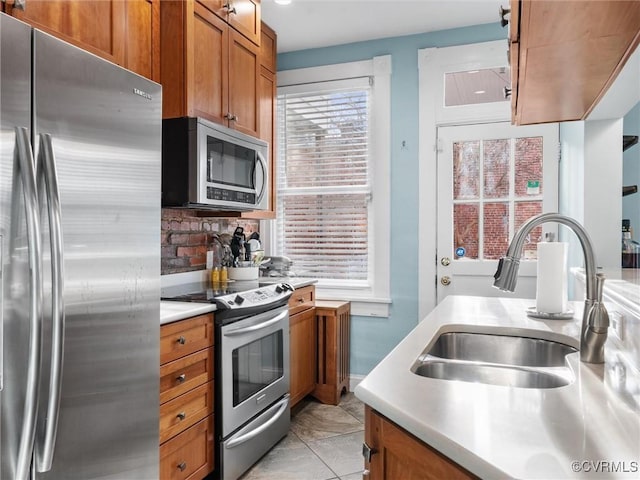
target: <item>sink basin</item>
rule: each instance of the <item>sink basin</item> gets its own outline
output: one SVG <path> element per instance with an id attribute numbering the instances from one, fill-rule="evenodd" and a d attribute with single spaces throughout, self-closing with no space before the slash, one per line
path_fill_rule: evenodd
<path id="1" fill-rule="evenodd" d="M 566 355 L 577 352 L 575 348 L 557 342 L 536 338 L 462 332 L 451 332 L 441 334 L 427 353 L 438 358 L 473 361 L 507 365 L 541 367 L 556 367 L 564 366 Z"/>
<path id="2" fill-rule="evenodd" d="M 470 382 L 521 388 L 555 388 L 570 385 L 574 380 L 573 371 L 567 366 L 565 356 L 578 351 L 574 348 L 558 342 L 537 338 L 483 333 L 461 332 L 448 332 L 440 335 L 428 350 L 419 357 L 411 368 L 412 372 L 420 376 L 444 380 Z"/>
<path id="3" fill-rule="evenodd" d="M 462 363 L 454 363 L 443 361 L 426 361 L 415 366 L 413 370 L 417 375 L 444 380 L 455 380 L 467 382 L 473 382 L 520 388 L 555 388 L 569 385 L 574 380 L 569 368 L 562 368 L 553 373 L 532 369 L 482 364 Z"/>

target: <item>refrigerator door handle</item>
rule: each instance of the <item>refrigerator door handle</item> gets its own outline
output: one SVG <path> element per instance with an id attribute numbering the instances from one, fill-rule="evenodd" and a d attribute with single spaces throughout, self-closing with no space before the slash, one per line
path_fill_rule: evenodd
<path id="1" fill-rule="evenodd" d="M 42 289 L 40 228 L 36 182 L 33 154 L 27 129 L 23 127 L 15 127 L 16 145 L 14 156 L 14 175 L 20 175 L 20 179 L 23 185 L 28 248 L 30 298 L 29 303 L 30 333 L 24 411 L 16 467 L 15 480 L 27 480 L 29 476 L 35 438 L 37 412 L 39 395 L 38 386 L 40 375 L 40 371 L 42 340 L 41 319 L 42 315 Z"/>
<path id="2" fill-rule="evenodd" d="M 60 196 L 51 134 L 41 134 L 37 168 L 37 181 L 41 203 L 46 198 L 50 235 L 51 252 L 52 316 L 52 325 L 50 377 L 44 436 L 42 444 L 36 443 L 36 472 L 46 472 L 51 469 L 55 448 L 62 381 L 65 323 L 65 316 L 63 298 L 63 242 L 61 220 Z"/>

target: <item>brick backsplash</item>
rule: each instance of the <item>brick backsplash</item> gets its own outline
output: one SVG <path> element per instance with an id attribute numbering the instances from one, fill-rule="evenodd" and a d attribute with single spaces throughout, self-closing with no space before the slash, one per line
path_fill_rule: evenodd
<path id="1" fill-rule="evenodd" d="M 161 275 L 206 269 L 206 254 L 211 235 L 215 233 L 232 233 L 238 225 L 243 227 L 247 236 L 254 231 L 259 231 L 259 221 L 234 218 L 208 217 L 197 217 L 192 210 L 174 209 L 162 209 L 161 228 Z"/>

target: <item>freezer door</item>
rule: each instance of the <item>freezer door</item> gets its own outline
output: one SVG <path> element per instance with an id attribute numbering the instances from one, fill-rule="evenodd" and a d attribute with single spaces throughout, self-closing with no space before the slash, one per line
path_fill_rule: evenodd
<path id="1" fill-rule="evenodd" d="M 21 434 L 26 419 L 29 424 L 29 415 L 25 415 L 27 388 L 29 349 L 29 340 L 32 330 L 29 313 L 32 296 L 30 289 L 28 237 L 26 223 L 24 187 L 14 162 L 17 144 L 16 127 L 20 128 L 28 141 L 31 130 L 31 30 L 29 26 L 0 13 L 0 253 L 0 277 L 1 281 L 0 300 L 0 358 L 3 385 L 0 394 L 0 479 L 13 479 L 21 472 L 25 477 L 29 472 L 32 441 L 22 455 L 22 465 L 18 467 L 19 446 L 22 438 L 27 439 Z"/>
<path id="2" fill-rule="evenodd" d="M 56 169 L 60 198 L 63 262 L 63 298 L 65 321 L 60 406 L 51 471 L 36 474 L 39 479 L 158 479 L 159 449 L 159 298 L 160 262 L 161 86 L 38 31 L 34 31 L 34 143 L 41 146 L 41 136 L 49 135 Z M 56 388 L 50 386 L 50 364 L 43 363 L 39 422 L 36 443 L 36 459 L 51 456 L 45 450 L 46 408 Z M 44 253 L 44 287 L 43 358 L 48 359 L 51 352 L 51 256 Z M 43 251 L 50 252 L 48 224 L 43 220 Z M 39 146 L 36 156 L 43 154 Z"/>

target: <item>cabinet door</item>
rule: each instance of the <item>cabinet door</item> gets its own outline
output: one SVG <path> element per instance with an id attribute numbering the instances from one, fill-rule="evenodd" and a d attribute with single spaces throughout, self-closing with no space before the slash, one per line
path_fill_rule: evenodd
<path id="1" fill-rule="evenodd" d="M 259 48 L 234 30 L 229 29 L 229 111 L 233 118 L 229 123 L 230 127 L 247 134 L 258 137 L 258 89 L 259 67 Z"/>
<path id="2" fill-rule="evenodd" d="M 290 317 L 290 383 L 291 407 L 297 403 L 315 388 L 316 358 L 316 330 L 315 309 L 312 308 L 297 314 Z"/>
<path id="3" fill-rule="evenodd" d="M 222 19 L 226 21 L 228 14 L 228 9 L 227 7 L 229 4 L 228 0 L 195 0 L 204 6 L 212 12 Z"/>
<path id="4" fill-rule="evenodd" d="M 24 4 L 24 10 L 15 8 L 13 2 L 6 6 L 7 13 L 33 26 L 119 65 L 124 65 L 125 53 L 125 7 L 124 0 L 27 0 Z"/>
<path id="5" fill-rule="evenodd" d="M 276 79 L 275 74 L 271 72 L 263 66 L 261 66 L 258 81 L 258 137 L 269 142 L 269 184 L 267 193 L 269 196 L 269 206 L 267 210 L 259 211 L 244 212 L 240 215 L 244 218 L 259 219 L 272 219 L 276 217 L 276 190 L 275 186 L 276 170 L 275 127 L 275 107 Z"/>
<path id="6" fill-rule="evenodd" d="M 260 45 L 261 38 L 260 34 L 261 30 L 261 9 L 260 0 L 229 0 L 231 6 L 227 19 L 229 24 L 248 39 L 252 41 L 255 45 Z"/>
<path id="7" fill-rule="evenodd" d="M 126 52 L 125 67 L 139 74 L 160 83 L 160 0 L 127 0 L 126 7 Z"/>
<path id="8" fill-rule="evenodd" d="M 454 480 L 470 479 L 477 478 L 450 460 L 375 412 L 368 406 L 365 406 L 365 443 L 373 449 L 370 463 L 365 462 L 365 468 L 369 470 L 371 480 L 401 479 L 406 480 L 438 480 L 444 478 Z"/>
<path id="9" fill-rule="evenodd" d="M 228 112 L 228 82 L 229 74 L 228 70 L 229 56 L 229 29 L 226 23 L 196 1 L 193 16 L 193 44 L 187 45 L 188 73 L 187 102 L 191 107 L 188 116 L 200 116 L 221 124 L 228 124 L 225 116 Z"/>

